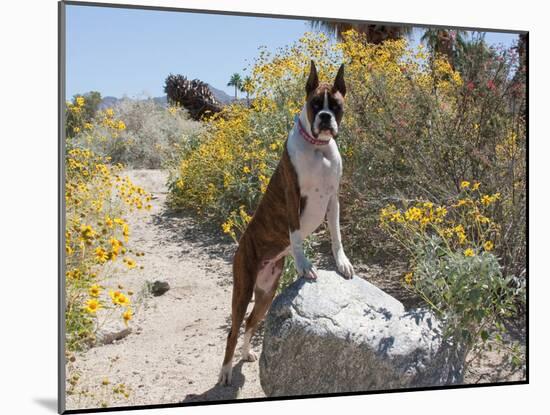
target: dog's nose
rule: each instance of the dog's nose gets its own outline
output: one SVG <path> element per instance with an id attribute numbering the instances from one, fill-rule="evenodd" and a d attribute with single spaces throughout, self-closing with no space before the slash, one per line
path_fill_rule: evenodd
<path id="1" fill-rule="evenodd" d="M 319 114 L 320 121 L 323 122 L 327 123 L 330 122 L 331 116 L 329 113 L 324 112 Z"/>

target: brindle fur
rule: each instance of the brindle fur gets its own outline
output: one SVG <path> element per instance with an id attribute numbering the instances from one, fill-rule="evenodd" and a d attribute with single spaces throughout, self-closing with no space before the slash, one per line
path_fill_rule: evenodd
<path id="1" fill-rule="evenodd" d="M 255 213 L 239 241 L 239 245 L 234 257 L 233 270 L 232 321 L 231 327 L 227 340 L 226 350 L 223 365 L 231 362 L 237 342 L 238 333 L 253 293 L 257 275 L 263 263 L 267 260 L 274 258 L 284 252 L 290 246 L 289 233 L 300 228 L 299 217 L 300 213 L 305 207 L 305 199 L 301 200 L 297 176 L 287 151 L 285 142 L 283 155 L 272 177 Z M 277 288 L 284 260 L 284 255 L 276 262 L 276 269 L 278 273 L 272 288 L 268 293 L 259 289 L 255 289 L 255 305 L 246 323 L 246 331 L 255 329 L 258 323 L 262 320 L 270 305 Z"/>

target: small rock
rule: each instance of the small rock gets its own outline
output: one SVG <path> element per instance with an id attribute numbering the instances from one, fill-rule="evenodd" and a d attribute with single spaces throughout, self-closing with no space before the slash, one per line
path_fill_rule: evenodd
<path id="1" fill-rule="evenodd" d="M 155 296 L 160 296 L 167 292 L 170 288 L 170 286 L 168 282 L 164 281 L 157 280 L 156 282 L 155 280 L 151 286 L 151 293 Z"/>
<path id="2" fill-rule="evenodd" d="M 131 327 L 127 327 L 122 323 L 115 321 L 110 323 L 105 324 L 96 334 L 96 342 L 103 345 L 110 344 L 120 340 L 124 338 L 129 335 L 132 331 Z"/>

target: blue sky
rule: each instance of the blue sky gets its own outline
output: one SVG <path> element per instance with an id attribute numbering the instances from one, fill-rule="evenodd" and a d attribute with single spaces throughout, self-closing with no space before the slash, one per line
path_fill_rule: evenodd
<path id="1" fill-rule="evenodd" d="M 261 45 L 267 46 L 271 50 L 290 44 L 311 29 L 308 21 L 288 19 L 278 19 L 127 9 L 68 5 L 66 17 L 67 73 L 66 98 L 92 90 L 100 91 L 103 96 L 162 96 L 164 80 L 169 73 L 180 73 L 191 79 L 198 78 L 233 96 L 233 88 L 226 85 L 231 74 L 235 72 L 242 73 L 247 64 L 253 62 Z M 508 47 L 518 38 L 515 34 L 487 33 L 486 40 L 490 43 L 501 43 Z M 413 37 L 418 38 L 421 32 L 416 30 Z"/>

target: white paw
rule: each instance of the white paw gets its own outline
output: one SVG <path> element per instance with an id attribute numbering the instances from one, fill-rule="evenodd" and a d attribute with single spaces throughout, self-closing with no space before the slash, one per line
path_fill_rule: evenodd
<path id="1" fill-rule="evenodd" d="M 225 386 L 229 386 L 231 385 L 232 373 L 232 365 L 233 364 L 229 363 L 226 365 L 222 366 L 222 368 L 220 372 L 218 383 Z"/>
<path id="2" fill-rule="evenodd" d="M 256 353 L 252 350 L 248 350 L 248 351 L 243 353 L 243 360 L 247 361 L 248 362 L 253 362 L 257 360 L 258 358 Z"/>
<path id="3" fill-rule="evenodd" d="M 295 262 L 296 268 L 298 275 L 310 280 L 315 280 L 318 278 L 317 271 L 315 268 L 307 259 L 303 258 L 302 260 L 296 260 Z"/>
<path id="4" fill-rule="evenodd" d="M 335 259 L 338 271 L 342 274 L 348 279 L 352 278 L 354 274 L 353 266 L 347 257 L 341 249 L 336 256 L 335 254 Z"/>

